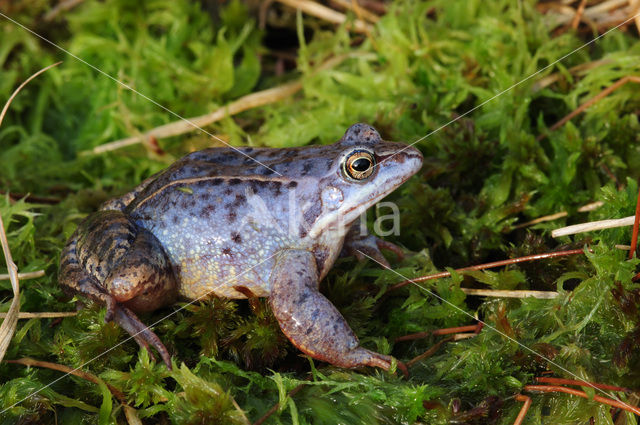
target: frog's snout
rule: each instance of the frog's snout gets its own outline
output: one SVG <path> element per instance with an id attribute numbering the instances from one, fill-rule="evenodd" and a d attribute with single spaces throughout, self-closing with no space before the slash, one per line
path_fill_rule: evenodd
<path id="1" fill-rule="evenodd" d="M 412 146 L 407 146 L 405 150 L 401 151 L 400 155 L 405 155 L 407 164 L 407 166 L 411 171 L 411 175 L 412 175 L 418 172 L 422 166 L 423 162 L 423 156 L 421 152 L 416 148 Z"/>
<path id="2" fill-rule="evenodd" d="M 423 160 L 423 156 L 421 152 L 413 146 L 396 143 L 389 143 L 394 145 L 393 148 L 379 155 L 379 163 L 384 166 L 385 165 L 394 168 L 398 167 L 402 170 L 401 174 L 405 174 L 407 178 L 418 172 L 422 166 Z"/>

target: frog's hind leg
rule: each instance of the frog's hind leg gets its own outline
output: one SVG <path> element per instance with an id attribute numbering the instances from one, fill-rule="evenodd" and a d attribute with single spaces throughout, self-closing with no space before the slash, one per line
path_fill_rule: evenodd
<path id="1" fill-rule="evenodd" d="M 171 368 L 170 357 L 166 348 L 155 334 L 139 320 L 132 310 L 139 311 L 149 311 L 173 302 L 177 294 L 177 286 L 172 267 L 159 241 L 146 229 L 139 228 L 120 211 L 100 211 L 87 218 L 68 242 L 63 251 L 59 280 L 62 285 L 95 300 L 106 303 L 107 308 L 106 321 L 113 320 L 135 338 L 139 345 L 148 349 L 150 345 L 157 349 L 167 366 Z"/>
<path id="2" fill-rule="evenodd" d="M 91 299 L 104 303 L 107 307 L 107 316 L 112 315 L 115 304 L 115 300 L 104 290 L 97 277 L 88 273 L 81 265 L 78 256 L 78 232 L 76 231 L 65 246 L 61 254 L 61 262 L 59 275 L 58 279 L 65 292 L 72 294 L 76 291 Z"/>
<path id="3" fill-rule="evenodd" d="M 158 336 L 148 327 L 142 323 L 132 311 L 121 305 L 116 305 L 114 313 L 114 321 L 129 333 L 136 341 L 139 345 L 147 350 L 152 358 L 154 358 L 150 348 L 150 344 L 157 350 L 166 366 L 171 370 L 171 357 L 168 351 Z"/>
<path id="4" fill-rule="evenodd" d="M 341 367 L 350 368 L 366 365 L 389 370 L 392 362 L 392 357 L 374 352 L 360 347 L 358 339 L 338 310 L 318 290 L 318 273 L 313 253 L 303 250 L 286 250 L 280 254 L 272 271 L 270 282 L 271 286 L 270 304 L 283 332 L 297 348 L 313 357 Z"/>

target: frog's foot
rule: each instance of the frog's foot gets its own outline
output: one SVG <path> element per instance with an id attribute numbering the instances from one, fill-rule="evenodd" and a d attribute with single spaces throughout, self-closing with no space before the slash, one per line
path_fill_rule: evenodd
<path id="1" fill-rule="evenodd" d="M 348 368 L 357 367 L 363 365 L 374 367 L 378 367 L 387 371 L 391 369 L 393 358 L 390 356 L 381 354 L 358 346 L 357 348 L 341 355 L 341 358 L 336 361 L 328 360 L 324 360 L 339 366 Z M 404 363 L 397 360 L 396 361 L 397 368 L 402 372 L 405 377 L 409 376 L 408 371 Z"/>
<path id="2" fill-rule="evenodd" d="M 150 345 L 156 348 L 162 359 L 169 370 L 172 370 L 171 357 L 168 351 L 158 336 L 148 327 L 142 323 L 132 311 L 123 306 L 115 304 L 114 309 L 114 321 L 129 333 L 136 341 L 140 346 L 148 351 L 152 359 L 156 359 L 151 351 Z"/>
<path id="3" fill-rule="evenodd" d="M 351 368 L 362 366 L 371 366 L 389 370 L 392 362 L 392 358 L 360 347 L 356 336 L 337 309 L 318 290 L 318 281 L 317 268 L 313 254 L 303 250 L 286 250 L 280 254 L 272 271 L 271 280 L 272 289 L 269 301 L 273 312 L 283 332 L 297 348 L 314 358 L 342 367 Z"/>
<path id="4" fill-rule="evenodd" d="M 351 236 L 349 239 L 345 240 L 344 249 L 349 254 L 354 256 L 361 261 L 365 259 L 369 256 L 387 268 L 391 267 L 388 261 L 381 252 L 382 248 L 388 250 L 396 254 L 399 260 L 404 259 L 404 254 L 401 248 L 394 244 L 379 238 L 373 235 L 365 235 L 363 236 Z"/>

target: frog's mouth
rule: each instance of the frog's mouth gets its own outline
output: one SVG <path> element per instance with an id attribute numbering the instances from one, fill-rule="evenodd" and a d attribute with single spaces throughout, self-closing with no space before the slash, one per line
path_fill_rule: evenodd
<path id="1" fill-rule="evenodd" d="M 327 231 L 337 232 L 338 237 L 343 236 L 353 223 L 368 209 L 404 183 L 421 168 L 423 159 L 421 154 L 417 149 L 405 146 L 404 150 L 395 149 L 385 155 L 379 155 L 378 165 L 379 169 L 372 180 L 364 184 L 352 185 L 349 189 L 343 205 L 334 211 L 328 213 L 315 222 L 309 233 L 310 238 L 315 238 Z"/>

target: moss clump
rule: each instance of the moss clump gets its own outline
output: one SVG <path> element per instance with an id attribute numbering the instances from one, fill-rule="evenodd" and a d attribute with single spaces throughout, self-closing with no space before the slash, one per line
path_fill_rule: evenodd
<path id="1" fill-rule="evenodd" d="M 506 0 L 453 2 L 442 0 L 395 2 L 364 36 L 272 4 L 266 29 L 260 29 L 250 2 L 233 1 L 210 10 L 195 2 L 87 1 L 49 21 L 41 19 L 49 2 L 32 0 L 0 6 L 1 11 L 158 103 L 150 102 L 8 21 L 0 20 L 0 93 L 5 100 L 14 87 L 39 68 L 61 59 L 65 62 L 31 83 L 16 99 L 0 131 L 0 209 L 14 257 L 22 272 L 45 269 L 45 277 L 22 282 L 22 311 L 73 311 L 75 300 L 63 296 L 56 277 L 60 250 L 80 219 L 110 197 L 121 194 L 188 151 L 216 143 L 200 132 L 159 140 L 155 151 L 140 145 L 100 155 L 80 155 L 88 149 L 178 119 L 157 104 L 186 117 L 205 114 L 246 94 L 300 78 L 304 89 L 290 99 L 228 117 L 206 129 L 234 144 L 281 147 L 334 142 L 354 121 L 373 123 L 388 140 L 416 141 L 426 160 L 422 171 L 389 197 L 402 211 L 401 233 L 388 239 L 415 251 L 391 271 L 341 258 L 323 284 L 323 292 L 340 308 L 365 346 L 409 361 L 443 338 L 394 343 L 396 336 L 472 323 L 471 314 L 488 323 L 477 337 L 444 344 L 436 353 L 412 365 L 409 381 L 373 369 L 346 371 L 305 359 L 283 336 L 265 304 L 215 299 L 189 306 L 159 323 L 155 330 L 175 356 L 173 372 L 149 358 L 115 326 L 103 322 L 104 310 L 92 304 L 72 319 L 21 321 L 5 358 L 31 357 L 87 370 L 122 391 L 140 418 L 155 423 L 243 423 L 259 419 L 275 402 L 281 405 L 269 423 L 512 423 L 521 405 L 512 397 L 541 372 L 634 388 L 640 380 L 640 285 L 632 280 L 638 263 L 614 246 L 630 242 L 629 228 L 552 240 L 549 229 L 583 221 L 633 215 L 640 173 L 638 85 L 626 84 L 556 131 L 548 130 L 552 124 L 620 78 L 639 73 L 640 43 L 635 32 L 616 30 L 529 79 L 525 78 L 584 45 L 591 38 L 569 30 L 557 36 L 548 16 L 537 11 L 535 2 Z M 2 363 L 0 367 L 1 423 L 125 423 L 125 412 L 105 387 L 49 370 Z M 589 242 L 592 253 L 442 279 L 384 294 L 390 284 L 434 271 L 566 247 L 582 247 Z M 534 395 L 529 423 L 612 423 L 609 407 L 566 395 Z M 557 289 L 561 296 L 553 300 L 467 298 L 459 288 L 462 283 L 505 289 Z M 566 210 L 567 217 L 522 229 L 513 224 Z M 51 203 L 8 197 L 7 192 L 57 198 Z M 1 281 L 1 307 L 8 309 L 11 284 Z M 152 324 L 176 309 L 153 312 L 142 319 Z M 591 212 L 578 212 L 580 205 L 599 200 L 605 205 Z M 320 72 L 319 65 L 336 56 L 344 60 Z M 292 36 L 278 43 L 273 27 Z M 558 77 L 548 86 L 539 81 L 557 72 Z M 586 72 L 571 69 L 587 62 L 594 65 Z M 304 387 L 291 398 L 287 393 L 304 382 Z M 542 361 L 530 348 L 554 361 Z"/>

